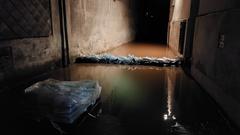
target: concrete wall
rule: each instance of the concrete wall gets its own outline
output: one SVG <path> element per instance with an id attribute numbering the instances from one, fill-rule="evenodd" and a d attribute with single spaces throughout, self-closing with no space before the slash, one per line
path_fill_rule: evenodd
<path id="1" fill-rule="evenodd" d="M 173 3 L 174 8 L 172 21 L 174 21 L 185 20 L 189 18 L 190 12 L 191 0 L 175 0 L 175 3 Z"/>
<path id="2" fill-rule="evenodd" d="M 19 2 L 15 5 L 4 6 L 4 0 L 1 1 L 0 11 L 3 11 L 7 14 L 11 10 L 10 14 L 14 13 L 14 17 L 13 20 L 20 19 L 14 24 L 12 20 L 8 20 L 8 24 L 9 28 L 1 26 L 7 26 L 3 23 L 9 18 L 4 18 L 5 14 L 1 12 L 0 17 L 0 74 L 0 82 L 4 83 L 8 80 L 24 78 L 54 69 L 61 64 L 61 37 L 59 11 L 58 4 L 58 0 L 50 0 L 51 4 L 51 13 L 47 12 L 38 12 L 37 8 L 32 8 L 26 5 L 28 3 Z M 86 55 L 99 53 L 118 46 L 134 39 L 135 32 L 134 31 L 134 19 L 132 15 L 132 2 L 137 2 L 130 0 L 66 0 L 67 24 L 67 30 L 71 61 L 73 62 L 75 58 L 81 55 Z M 36 20 L 42 21 L 41 15 L 37 13 L 46 14 L 52 14 L 48 20 L 51 24 L 51 29 L 49 35 L 45 32 L 46 36 L 40 35 L 33 29 L 27 33 L 23 34 L 25 29 L 24 25 L 28 26 L 28 23 L 34 22 L 28 19 L 22 20 L 24 19 L 19 18 L 21 14 L 35 15 Z M 10 31 L 9 29 L 19 27 L 23 28 L 23 31 L 15 31 L 6 33 L 6 30 Z M 40 1 L 35 1 L 34 5 L 40 8 L 44 8 Z M 41 32 L 40 26 L 37 24 L 32 25 Z M 5 4 L 7 2 L 12 4 L 16 3 L 5 0 Z M 35 10 L 37 14 L 34 14 Z"/>
<path id="3" fill-rule="evenodd" d="M 59 12 L 58 7 L 57 0 L 51 0 L 51 14 L 52 18 L 48 21 L 52 21 L 52 29 L 50 35 L 47 37 L 22 38 L 20 39 L 8 39 L 0 41 L 0 53 L 1 51 L 0 58 L 1 67 L 0 74 L 0 82 L 4 80 L 12 79 L 16 79 L 19 77 L 26 77 L 30 75 L 41 73 L 48 70 L 53 69 L 58 65 L 61 58 L 61 50 L 60 35 L 59 16 Z M 17 27 L 12 25 L 9 27 Z M 42 18 L 37 18 L 40 19 Z M 20 23 L 22 22 L 17 22 Z"/>
<path id="4" fill-rule="evenodd" d="M 71 59 L 73 62 L 75 58 L 82 55 L 87 55 L 99 53 L 118 46 L 122 44 L 130 41 L 134 39 L 134 32 L 133 23 L 134 19 L 132 15 L 131 6 L 131 0 L 69 0 L 68 4 L 70 7 L 68 11 L 71 17 L 69 21 L 70 49 Z"/>
<path id="5" fill-rule="evenodd" d="M 170 25 L 169 40 L 169 46 L 177 51 L 179 46 L 180 23 L 183 19 L 187 21 L 187 29 L 185 45 L 188 50 L 193 47 L 192 54 L 189 50 L 187 57 L 191 56 L 191 73 L 193 76 L 200 84 L 215 100 L 223 109 L 232 122 L 236 124 L 240 128 L 240 79 L 240 68 L 238 62 L 240 58 L 240 42 L 239 38 L 240 24 L 240 0 L 205 0 L 193 1 L 175 0 L 171 7 Z M 189 21 L 195 28 L 188 28 Z M 191 41 L 191 36 L 194 35 L 193 41 Z M 188 31 L 192 29 L 192 33 Z"/>
<path id="6" fill-rule="evenodd" d="M 229 118 L 239 127 L 240 127 L 240 72 L 239 62 L 240 56 L 240 41 L 239 39 L 240 35 L 239 30 L 240 32 L 240 9 L 235 7 L 239 7 L 238 0 L 201 0 L 200 2 L 199 15 L 196 20 L 193 48 L 192 75 L 203 87 L 216 101 L 224 110 Z"/>
<path id="7" fill-rule="evenodd" d="M 180 25 L 181 21 L 185 20 L 187 21 L 189 19 L 191 6 L 191 0 L 172 0 L 172 3 L 170 9 L 172 13 L 172 15 L 170 15 L 170 19 L 169 26 L 170 27 L 169 32 L 169 43 L 168 41 L 169 46 L 175 50 L 176 51 L 178 51 L 179 43 L 180 29 Z"/>
<path id="8" fill-rule="evenodd" d="M 199 15 L 207 14 L 215 12 L 217 12 L 225 10 L 233 9 L 239 7 L 239 5 L 240 1 L 238 0 L 200 0 L 199 11 Z"/>

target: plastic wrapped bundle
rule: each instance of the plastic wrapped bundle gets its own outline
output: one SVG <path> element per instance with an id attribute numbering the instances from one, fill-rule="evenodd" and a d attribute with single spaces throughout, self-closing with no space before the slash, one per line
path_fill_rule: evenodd
<path id="1" fill-rule="evenodd" d="M 101 89 L 97 81 L 86 80 L 84 81 L 61 81 L 50 79 L 44 81 L 36 83 L 25 90 L 25 93 L 28 105 L 28 111 L 32 112 L 36 115 L 40 117 L 46 118 L 54 122 L 58 122 L 62 123 L 71 124 L 82 114 L 87 111 L 87 108 L 95 104 L 98 98 L 100 97 Z"/>

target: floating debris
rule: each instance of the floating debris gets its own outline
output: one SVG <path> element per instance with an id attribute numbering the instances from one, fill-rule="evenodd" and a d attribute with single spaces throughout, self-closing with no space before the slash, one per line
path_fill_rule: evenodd
<path id="1" fill-rule="evenodd" d="M 88 107 L 94 105 L 99 97 L 100 97 L 101 89 L 97 81 L 92 80 L 74 81 L 60 81 L 52 79 L 50 79 L 43 81 L 39 82 L 25 89 L 25 97 L 27 106 L 26 111 L 37 117 L 42 118 L 46 118 L 51 121 L 56 122 L 71 124 L 82 114 L 87 111 Z"/>
<path id="2" fill-rule="evenodd" d="M 179 66 L 183 63 L 182 62 L 181 58 L 175 58 L 175 59 L 163 57 L 164 58 L 150 57 L 137 57 L 133 55 L 123 56 L 117 56 L 109 54 L 102 54 L 100 55 L 94 55 L 86 56 L 82 56 L 76 59 L 76 63 L 97 63 L 110 64 L 114 64 L 131 65 L 144 65 L 159 66 L 164 67 L 173 66 L 171 67 Z"/>

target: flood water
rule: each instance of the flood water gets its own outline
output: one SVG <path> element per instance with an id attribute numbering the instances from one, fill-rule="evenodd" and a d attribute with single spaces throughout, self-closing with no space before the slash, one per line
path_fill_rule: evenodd
<path id="1" fill-rule="evenodd" d="M 190 78 L 183 72 L 181 68 L 171 67 L 166 67 L 128 66 L 111 65 L 89 64 L 76 64 L 68 68 L 57 71 L 47 76 L 48 77 L 61 80 L 69 80 L 73 81 L 80 80 L 98 80 L 102 87 L 101 102 L 102 102 L 101 109 L 102 113 L 98 119 L 89 118 L 79 127 L 75 130 L 73 134 L 80 135 L 123 135 L 146 134 L 177 135 L 232 135 L 230 126 L 223 116 L 220 110 L 209 96 Z M 42 125 L 23 119 L 20 114 L 22 110 L 20 104 L 22 97 L 14 91 L 13 93 L 2 94 L 0 99 L 2 108 L 3 110 L 0 117 L 1 128 L 4 134 L 59 134 L 49 125 Z"/>
<path id="2" fill-rule="evenodd" d="M 118 56 L 128 56 L 129 54 L 132 55 L 139 57 L 144 57 L 148 56 L 153 57 L 159 57 L 176 58 L 178 55 L 174 53 L 172 49 L 170 49 L 167 45 L 155 43 L 145 43 L 139 42 L 141 43 L 135 42 L 131 43 L 128 43 L 120 46 L 114 49 L 107 52 L 107 53 Z"/>

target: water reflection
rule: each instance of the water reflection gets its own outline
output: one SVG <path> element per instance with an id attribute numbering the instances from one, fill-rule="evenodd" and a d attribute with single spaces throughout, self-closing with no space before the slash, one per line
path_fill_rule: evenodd
<path id="1" fill-rule="evenodd" d="M 179 123 L 174 113 L 174 108 L 175 106 L 174 101 L 175 103 L 174 93 L 176 89 L 176 85 L 177 77 L 176 79 L 177 73 L 172 69 L 168 70 L 167 71 L 166 79 L 167 93 L 166 91 L 167 97 L 167 101 L 166 99 L 167 105 L 167 112 L 163 115 L 163 119 L 166 123 L 168 126 L 168 132 L 171 134 L 180 134 L 189 135 L 191 134 L 189 130 L 185 128 L 182 124 Z"/>
<path id="2" fill-rule="evenodd" d="M 172 110 L 173 110 L 174 94 L 174 88 L 173 84 L 175 83 L 171 82 L 171 81 L 168 75 L 167 78 L 167 114 L 164 114 L 164 120 L 176 120 L 176 118 L 173 113 Z"/>
<path id="3" fill-rule="evenodd" d="M 65 69 L 63 69 L 53 73 L 50 77 L 55 79 L 64 80 L 98 80 L 103 89 L 101 94 L 102 102 L 102 113 L 98 120 L 89 120 L 79 127 L 74 134 L 91 135 L 111 135 L 115 134 L 120 135 L 145 134 L 155 134 L 170 135 L 189 134 L 208 135 L 215 134 L 220 135 L 231 134 L 222 117 L 218 114 L 218 110 L 205 94 L 201 90 L 197 84 L 184 74 L 184 72 L 179 68 L 164 67 L 164 68 L 157 67 L 113 65 L 85 64 L 77 64 Z M 26 130 L 31 128 L 31 124 L 28 124 Z M 46 129 L 46 134 L 49 132 Z"/>
<path id="4" fill-rule="evenodd" d="M 217 112 L 209 100 L 206 95 L 204 95 L 198 85 L 185 75 L 183 71 L 179 68 L 165 68 L 142 66 L 107 65 L 85 64 L 79 64 L 67 69 L 69 74 L 67 79 L 73 80 L 90 79 L 99 80 L 99 81 L 103 88 L 102 98 L 103 102 L 102 108 L 104 117 L 105 115 L 113 117 L 126 126 L 124 130 L 135 132 L 142 132 L 150 130 L 158 132 L 174 133 L 178 134 L 183 133 L 198 132 L 207 134 L 206 128 L 202 128 L 201 125 L 205 125 L 211 121 L 220 125 L 218 119 L 222 119 L 217 116 Z M 164 125 L 162 129 L 156 128 L 161 122 Z M 162 120 L 158 120 L 159 114 L 161 115 Z M 55 74 L 59 76 L 59 73 Z M 216 132 L 215 130 L 210 132 Z M 221 135 L 221 132 L 217 133 Z"/>

